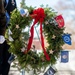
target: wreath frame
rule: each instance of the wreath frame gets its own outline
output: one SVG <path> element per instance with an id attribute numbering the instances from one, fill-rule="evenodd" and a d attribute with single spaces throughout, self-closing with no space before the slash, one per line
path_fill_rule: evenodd
<path id="1" fill-rule="evenodd" d="M 64 44 L 64 40 L 63 42 L 62 36 L 64 33 L 64 26 L 63 28 L 59 28 L 58 25 L 57 25 L 53 22 L 52 18 L 56 16 L 57 13 L 51 8 L 47 7 L 44 8 L 44 9 L 46 16 L 43 23 L 43 31 L 44 35 L 46 38 L 48 45 L 47 49 L 46 47 L 47 53 L 48 53 L 50 57 L 50 61 L 48 61 L 46 60 L 43 52 L 42 52 L 38 54 L 35 52 L 31 50 L 26 54 L 25 54 L 20 50 L 24 47 L 25 49 L 27 46 L 27 41 L 29 37 L 29 36 L 28 32 L 23 32 L 23 31 L 26 27 L 30 27 L 31 24 L 33 20 L 30 16 L 26 16 L 28 17 L 24 16 L 22 17 L 19 11 L 20 10 L 15 9 L 12 13 L 10 21 L 11 27 L 10 25 L 6 33 L 6 37 L 8 42 L 10 46 L 9 52 L 10 52 L 15 55 L 16 55 L 15 62 L 17 59 L 18 63 L 17 64 L 14 62 L 17 66 L 19 70 L 23 68 L 24 69 L 28 71 L 30 68 L 31 67 L 27 67 L 30 65 L 33 70 L 38 70 L 39 72 L 41 68 L 47 69 L 45 68 L 48 67 L 50 65 L 54 65 L 59 57 L 60 55 L 60 51 L 63 50 L 62 47 Z M 30 14 L 34 8 L 29 7 L 31 8 L 28 8 Z M 11 36 L 12 37 L 14 41 L 9 41 L 9 36 Z M 13 33 L 9 35 L 8 32 L 9 28 L 12 32 Z M 51 54 L 50 52 L 52 49 L 53 53 Z M 18 25 L 20 27 L 15 27 Z M 55 37 L 55 38 L 53 37 L 54 35 Z M 21 67 L 18 67 L 19 65 Z"/>

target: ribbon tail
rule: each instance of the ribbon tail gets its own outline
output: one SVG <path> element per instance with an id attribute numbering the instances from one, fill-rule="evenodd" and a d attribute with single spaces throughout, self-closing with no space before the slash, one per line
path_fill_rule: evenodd
<path id="1" fill-rule="evenodd" d="M 28 51 L 30 50 L 33 39 L 34 33 L 34 26 L 32 26 L 30 30 L 31 35 L 30 36 L 27 48 L 27 52 Z"/>
<path id="2" fill-rule="evenodd" d="M 40 22 L 40 35 L 41 43 L 44 53 L 44 54 L 46 58 L 46 60 L 48 60 L 49 62 L 50 58 L 49 55 L 47 53 L 45 48 L 44 47 L 44 39 L 42 33 L 42 22 Z"/>
<path id="3" fill-rule="evenodd" d="M 33 39 L 34 33 L 34 26 L 37 22 L 37 20 L 35 20 L 30 30 L 31 35 L 30 36 L 29 41 L 27 46 L 27 50 L 25 50 L 25 53 L 29 51 L 31 47 Z"/>

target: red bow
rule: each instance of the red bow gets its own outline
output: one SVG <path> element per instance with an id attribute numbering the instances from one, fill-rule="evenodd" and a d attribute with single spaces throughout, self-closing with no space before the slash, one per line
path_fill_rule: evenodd
<path id="1" fill-rule="evenodd" d="M 34 26 L 39 20 L 40 24 L 40 33 L 41 45 L 43 49 L 44 53 L 45 56 L 47 60 L 51 60 L 50 59 L 47 53 L 45 48 L 44 47 L 44 39 L 42 33 L 42 23 L 44 20 L 45 16 L 44 9 L 43 8 L 39 8 L 32 11 L 34 12 L 30 15 L 34 20 L 34 22 L 30 30 L 31 36 L 30 36 L 27 48 L 27 53 L 30 49 L 32 44 L 34 33 Z"/>

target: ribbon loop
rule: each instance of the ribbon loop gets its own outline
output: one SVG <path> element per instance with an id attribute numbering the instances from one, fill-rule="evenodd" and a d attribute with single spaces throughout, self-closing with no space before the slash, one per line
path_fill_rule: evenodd
<path id="1" fill-rule="evenodd" d="M 41 22 L 43 22 L 45 17 L 44 9 L 43 8 L 39 8 L 34 10 L 33 9 L 33 14 L 31 14 L 31 16 L 32 18 Z"/>

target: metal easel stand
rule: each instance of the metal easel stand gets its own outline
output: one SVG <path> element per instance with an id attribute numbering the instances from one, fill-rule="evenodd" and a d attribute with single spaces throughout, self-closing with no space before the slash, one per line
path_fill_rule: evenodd
<path id="1" fill-rule="evenodd" d="M 40 43 L 41 45 L 41 43 L 38 32 L 36 28 L 36 26 L 34 27 L 38 38 Z"/>
<path id="2" fill-rule="evenodd" d="M 23 68 L 20 73 L 20 75 L 25 75 L 25 70 Z"/>

